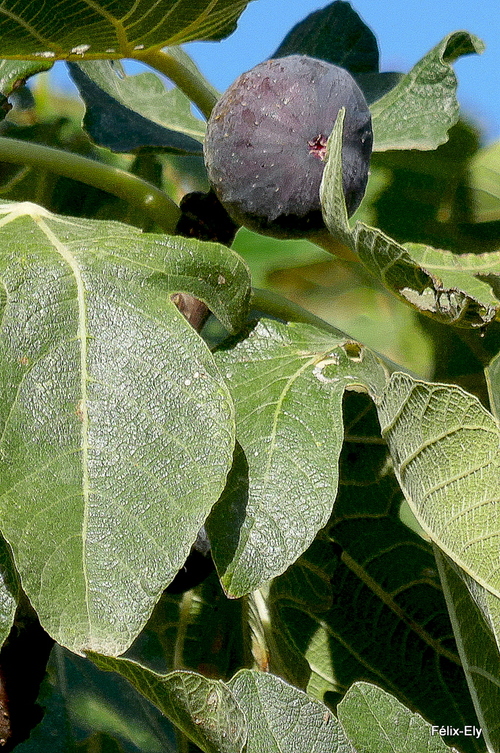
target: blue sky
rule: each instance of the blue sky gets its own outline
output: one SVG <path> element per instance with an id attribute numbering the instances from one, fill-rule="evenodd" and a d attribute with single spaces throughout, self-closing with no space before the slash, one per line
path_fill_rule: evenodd
<path id="1" fill-rule="evenodd" d="M 486 44 L 486 51 L 480 56 L 467 56 L 456 62 L 455 67 L 459 82 L 458 97 L 465 113 L 470 114 L 482 128 L 485 144 L 500 138 L 500 7 L 497 0 L 353 0 L 351 5 L 376 34 L 381 55 L 381 70 L 407 71 L 448 33 L 464 29 L 480 37 Z M 247 70 L 271 55 L 292 26 L 311 12 L 328 4 L 317 0 L 253 0 L 246 8 L 233 35 L 220 43 L 191 43 L 185 49 L 192 55 L 207 78 L 222 91 L 242 72 Z"/>
<path id="2" fill-rule="evenodd" d="M 496 0 L 352 0 L 353 7 L 374 32 L 378 40 L 381 57 L 381 70 L 407 71 L 448 33 L 463 29 L 480 37 L 486 44 L 486 51 L 481 55 L 466 56 L 454 63 L 459 82 L 458 97 L 464 112 L 472 117 L 481 128 L 485 145 L 500 138 L 500 9 Z M 185 45 L 187 49 L 211 83 L 222 91 L 240 74 L 270 56 L 293 25 L 315 10 L 329 4 L 316 0 L 252 0 L 240 18 L 237 30 L 228 38 L 219 43 L 202 42 Z M 64 83 L 59 66 L 54 79 L 60 84 Z"/>

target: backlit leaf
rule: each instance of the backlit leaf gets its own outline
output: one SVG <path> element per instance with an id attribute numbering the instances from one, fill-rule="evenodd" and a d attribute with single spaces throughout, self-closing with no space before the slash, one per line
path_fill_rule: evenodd
<path id="1" fill-rule="evenodd" d="M 347 393 L 344 402 L 345 441 L 340 460 L 339 491 L 329 523 L 305 554 L 270 586 L 269 606 L 273 635 L 270 653 L 270 668 L 334 709 L 353 682 L 364 680 L 377 684 L 411 708 L 416 708 L 432 724 L 441 724 L 443 718 L 456 727 L 477 723 L 457 649 L 431 546 L 400 521 L 399 512 L 402 495 L 392 469 L 387 447 L 381 437 L 375 409 L 367 395 Z M 465 750 L 471 753 L 478 749 L 470 745 Z"/>
<path id="2" fill-rule="evenodd" d="M 500 497 L 500 428 L 491 414 L 483 408 L 478 399 L 454 385 L 428 384 L 418 381 L 407 375 L 396 373 L 391 377 L 378 408 L 382 432 L 388 443 L 398 479 L 406 498 L 419 522 L 431 539 L 469 574 L 491 593 L 500 597 L 500 514 L 498 508 Z"/>
<path id="3" fill-rule="evenodd" d="M 410 72 L 399 81 L 396 86 L 371 106 L 374 135 L 374 151 L 384 151 L 390 149 L 433 149 L 448 140 L 447 131 L 458 121 L 459 107 L 456 97 L 457 80 L 451 65 L 459 56 L 474 53 L 481 53 L 485 48 L 481 40 L 465 31 L 459 31 L 448 35 L 432 50 L 419 61 Z"/>
<path id="4" fill-rule="evenodd" d="M 100 0 L 93 2 L 86 0 L 64 0 L 48 4 L 42 0 L 31 0 L 21 4 L 14 0 L 4 0 L 0 9 L 0 36 L 2 40 L 2 57 L 7 58 L 53 60 L 71 58 L 75 60 L 108 57 L 134 57 L 134 53 L 146 49 L 175 45 L 194 40 L 219 40 L 233 32 L 238 18 L 249 0 L 162 0 L 152 3 L 148 0 Z"/>

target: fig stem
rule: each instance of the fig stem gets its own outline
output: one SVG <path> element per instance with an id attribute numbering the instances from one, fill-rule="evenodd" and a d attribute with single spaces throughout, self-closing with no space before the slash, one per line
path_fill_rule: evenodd
<path id="1" fill-rule="evenodd" d="M 340 338 L 345 338 L 346 334 L 300 306 L 272 291 L 264 289 L 252 288 L 251 308 L 266 315 L 271 316 L 286 322 L 291 321 L 302 323 L 309 324 Z"/>
<path id="2" fill-rule="evenodd" d="M 156 50 L 152 49 L 134 53 L 134 58 L 140 60 L 166 76 L 193 102 L 203 115 L 208 119 L 217 100 L 217 96 L 200 73 L 192 70 L 167 52 L 163 50 Z"/>
<path id="3" fill-rule="evenodd" d="M 328 252 L 341 259 L 350 262 L 360 262 L 360 260 L 356 253 L 339 239 L 334 236 L 325 228 L 307 237 L 307 240 L 322 248 Z"/>
<path id="4" fill-rule="evenodd" d="M 43 145 L 0 136 L 0 161 L 32 166 L 91 185 L 118 197 L 140 209 L 167 233 L 172 234 L 181 215 L 180 209 L 168 195 L 153 185 L 122 169 L 68 152 Z"/>

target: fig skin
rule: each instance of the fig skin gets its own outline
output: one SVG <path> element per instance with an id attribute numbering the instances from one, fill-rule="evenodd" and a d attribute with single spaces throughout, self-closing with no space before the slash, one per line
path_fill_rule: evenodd
<path id="1" fill-rule="evenodd" d="M 370 111 L 361 90 L 347 71 L 330 63 L 303 55 L 267 60 L 240 76 L 222 96 L 215 106 L 208 123 L 204 149 L 205 162 L 209 180 L 218 198 L 235 221 L 257 232 L 281 238 L 306 237 L 324 229 L 319 196 L 327 140 L 333 128 L 339 108 L 346 107 L 343 135 L 343 188 L 349 217 L 357 209 L 365 192 L 373 140 Z"/>

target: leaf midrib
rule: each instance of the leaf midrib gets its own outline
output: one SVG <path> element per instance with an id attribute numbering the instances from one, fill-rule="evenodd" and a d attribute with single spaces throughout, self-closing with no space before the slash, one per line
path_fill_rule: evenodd
<path id="1" fill-rule="evenodd" d="M 89 498 L 90 486 L 88 469 L 89 463 L 89 444 L 88 439 L 89 427 L 87 377 L 87 362 L 88 358 L 87 337 L 87 311 L 85 297 L 85 288 L 80 269 L 74 257 L 66 246 L 61 242 L 42 217 L 34 215 L 33 219 L 53 247 L 70 268 L 73 274 L 77 288 L 78 326 L 76 338 L 80 340 L 80 389 L 79 414 L 81 418 L 82 485 L 83 507 L 82 534 L 82 568 L 85 585 L 85 600 L 89 629 L 91 628 L 91 613 L 89 601 L 89 587 L 86 560 L 86 545 L 88 534 L 88 526 Z"/>

